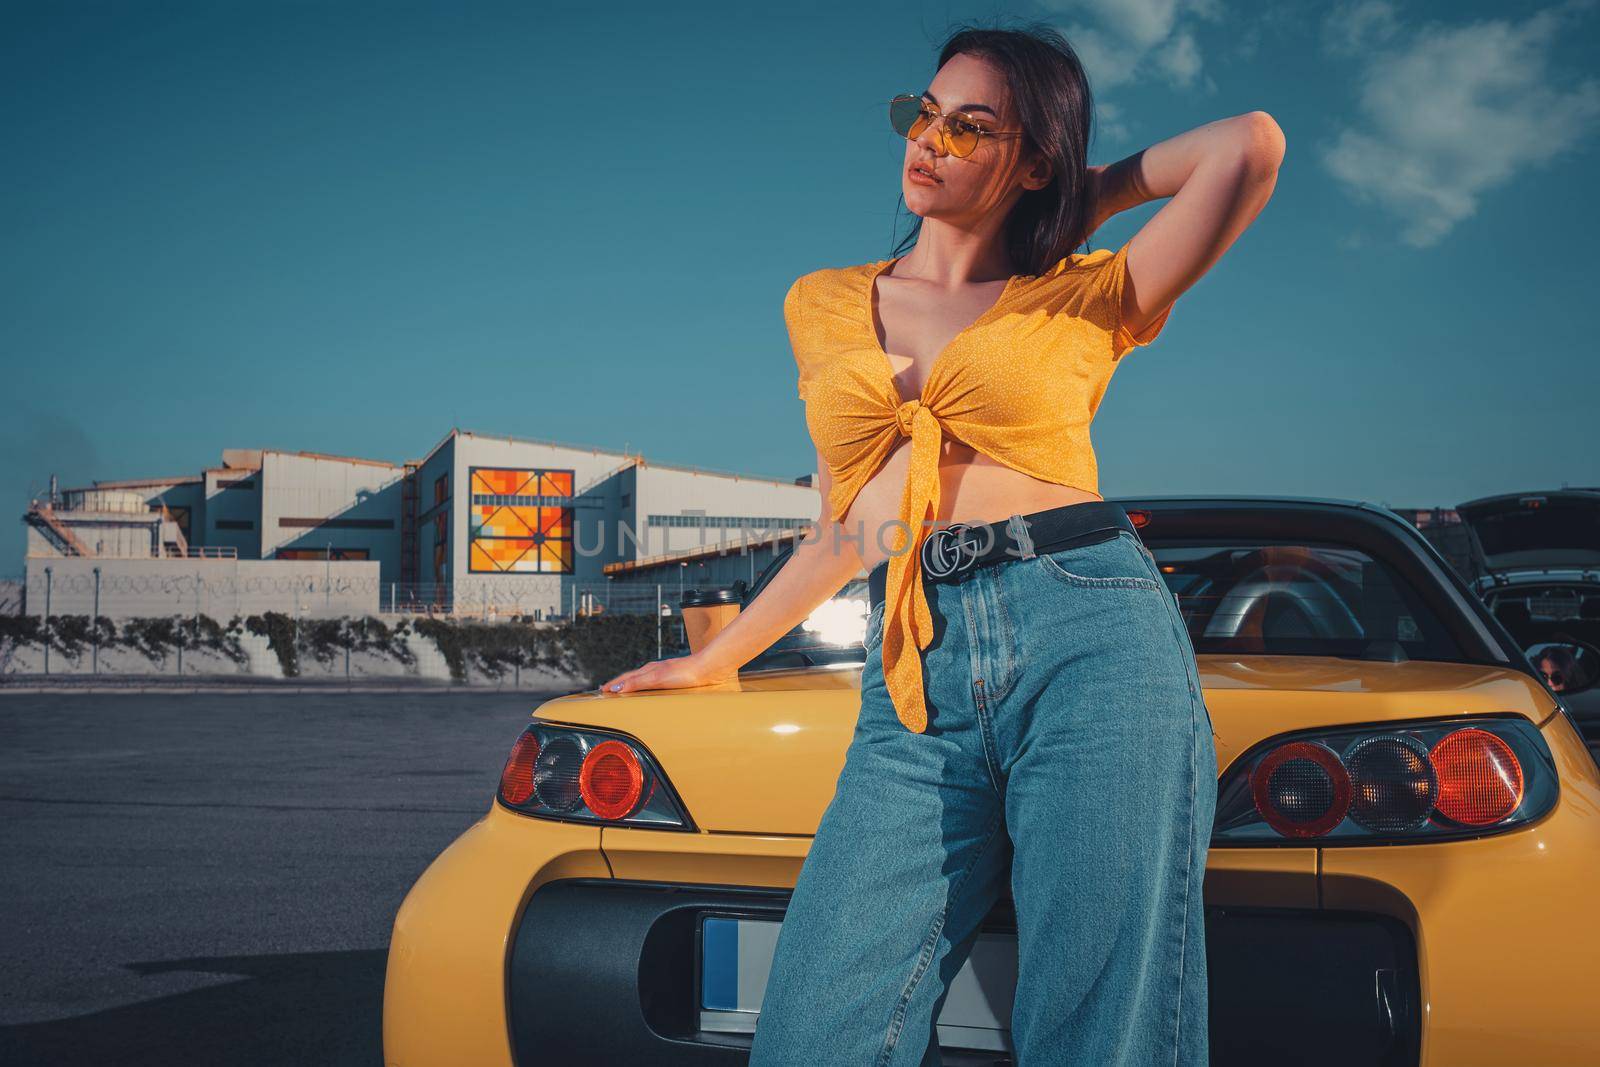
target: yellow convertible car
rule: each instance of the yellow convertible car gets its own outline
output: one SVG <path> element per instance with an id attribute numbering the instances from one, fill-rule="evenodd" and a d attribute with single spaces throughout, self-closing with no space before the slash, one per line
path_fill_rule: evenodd
<path id="1" fill-rule="evenodd" d="M 1189 626 L 1219 753 L 1218 807 L 1205 888 L 1213 1063 L 1545 1067 L 1600 1064 L 1600 1021 L 1589 988 L 1600 946 L 1587 912 L 1600 882 L 1600 770 L 1563 707 L 1509 634 L 1415 528 L 1389 510 L 1362 502 L 1279 497 L 1117 499 L 1135 520 Z M 384 1061 L 392 1067 L 744 1064 L 786 900 L 842 766 L 858 708 L 861 644 L 799 627 L 727 684 L 694 689 L 572 694 L 543 703 L 511 748 L 491 807 L 435 860 L 407 895 L 394 921 L 383 1008 Z M 1008 1025 L 1016 972 L 1015 915 L 1004 896 L 988 917 L 935 1022 L 945 1064 L 1011 1064 Z"/>

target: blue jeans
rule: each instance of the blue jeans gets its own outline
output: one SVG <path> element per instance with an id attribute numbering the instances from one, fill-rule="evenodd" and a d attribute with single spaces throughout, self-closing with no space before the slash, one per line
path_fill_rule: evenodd
<path id="1" fill-rule="evenodd" d="M 923 655 L 929 722 L 925 734 L 912 733 L 899 721 L 886 689 L 881 663 L 882 605 L 869 614 L 859 717 L 837 785 L 800 872 L 779 933 L 749 1062 L 754 1067 L 924 1067 L 941 1063 L 935 1022 L 989 912 L 1008 882 L 1017 916 L 1018 968 L 1010 1030 L 1017 1067 L 1148 1065 L 1204 1066 L 1208 1060 L 1208 998 L 1202 886 L 1216 803 L 1217 760 L 1188 632 L 1152 557 L 1133 533 L 1119 529 L 1110 539 L 980 566 L 955 582 L 926 585 L 936 631 Z"/>

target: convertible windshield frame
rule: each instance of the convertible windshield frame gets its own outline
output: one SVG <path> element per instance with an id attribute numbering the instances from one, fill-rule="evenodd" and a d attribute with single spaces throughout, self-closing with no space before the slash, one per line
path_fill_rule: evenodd
<path id="1" fill-rule="evenodd" d="M 1414 587 L 1377 558 L 1354 546 L 1321 538 L 1236 537 L 1232 538 L 1151 538 L 1146 542 L 1179 605 L 1197 655 L 1327 657 L 1367 660 L 1392 658 L 1391 644 L 1400 646 L 1400 659 L 1440 662 L 1479 662 L 1465 657 L 1453 634 Z M 1212 635 L 1205 632 L 1249 612 L 1273 610 L 1274 598 L 1280 611 L 1292 605 L 1308 623 L 1322 609 L 1321 620 L 1330 627 L 1342 624 L 1362 632 L 1342 637 L 1303 636 L 1304 648 L 1292 648 L 1296 637 L 1278 633 L 1261 638 L 1250 635 Z M 1393 613 L 1363 610 L 1367 594 L 1394 597 Z M 1281 572 L 1272 579 L 1234 572 L 1246 560 L 1253 560 L 1257 568 L 1276 566 Z M 1352 578 L 1366 579 L 1369 563 L 1382 582 L 1370 587 L 1350 584 Z M 1270 647 L 1226 647 L 1231 640 L 1247 645 L 1263 641 Z M 1208 588 L 1212 578 L 1221 578 L 1226 584 Z M 1408 624 L 1409 633 L 1399 633 L 1402 623 Z M 1227 573 L 1212 573 L 1219 566 Z"/>
<path id="2" fill-rule="evenodd" d="M 1171 496 L 1165 497 L 1113 498 L 1139 522 L 1141 536 L 1154 552 L 1159 545 L 1192 542 L 1273 542 L 1330 545 L 1358 550 L 1383 566 L 1394 580 L 1405 584 L 1448 632 L 1460 655 L 1444 661 L 1508 668 L 1533 676 L 1538 674 L 1512 636 L 1418 528 L 1390 509 L 1367 502 L 1324 498 Z"/>
<path id="3" fill-rule="evenodd" d="M 1158 557 L 1161 545 L 1280 544 L 1349 548 L 1364 553 L 1412 593 L 1447 632 L 1460 655 L 1435 661 L 1507 668 L 1538 678 L 1538 673 L 1507 630 L 1419 529 L 1388 508 L 1362 501 L 1295 497 L 1174 496 L 1170 497 L 1109 497 L 1134 517 L 1142 538 Z M 861 664 L 865 654 L 861 645 L 833 646 L 815 657 L 784 643 L 792 633 L 747 663 L 741 672 Z M 746 595 L 746 605 L 790 556 L 789 551 L 775 558 Z M 1254 655 L 1302 656 L 1306 653 L 1250 652 Z M 1197 655 L 1237 655 L 1242 653 L 1197 651 Z"/>

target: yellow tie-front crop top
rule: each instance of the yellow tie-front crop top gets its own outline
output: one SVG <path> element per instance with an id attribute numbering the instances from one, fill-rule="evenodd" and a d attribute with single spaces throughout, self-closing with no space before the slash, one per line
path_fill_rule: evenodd
<path id="1" fill-rule="evenodd" d="M 939 508 L 938 462 L 945 433 L 999 462 L 1038 479 L 1098 493 L 1097 466 L 1088 430 L 1116 365 L 1126 350 L 1155 341 L 1169 317 L 1170 304 L 1137 336 L 1120 322 L 1128 245 L 1119 248 L 1069 254 L 1041 275 L 1013 275 L 995 304 L 958 335 L 936 356 L 919 397 L 902 399 L 873 320 L 874 281 L 897 260 L 814 271 L 796 280 L 785 297 L 784 312 L 798 369 L 798 390 L 813 439 L 832 476 L 832 491 L 824 509 L 832 521 L 842 523 L 857 495 L 904 437 L 911 438 L 911 454 L 899 518 L 905 525 L 882 538 L 889 555 L 881 650 L 887 687 L 902 723 L 921 734 L 927 725 L 920 651 L 932 640 L 932 620 L 921 578 L 921 547 Z M 875 543 L 879 531 L 864 531 Z M 907 549 L 902 529 L 913 539 Z"/>

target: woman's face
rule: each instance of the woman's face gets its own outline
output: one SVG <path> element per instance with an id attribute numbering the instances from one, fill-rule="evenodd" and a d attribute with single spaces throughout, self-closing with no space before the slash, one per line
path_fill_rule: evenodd
<path id="1" fill-rule="evenodd" d="M 1568 680 L 1567 676 L 1568 672 L 1554 657 L 1546 657 L 1540 659 L 1538 665 L 1551 689 L 1557 692 L 1561 692 L 1565 690 Z"/>
<path id="2" fill-rule="evenodd" d="M 945 152 L 940 120 L 934 121 L 915 138 L 907 140 L 902 180 L 903 194 L 908 209 L 925 219 L 934 218 L 968 227 L 993 211 L 1007 212 L 1024 190 L 1043 187 L 1049 180 L 1048 165 L 1038 161 L 1030 172 L 1023 152 L 1024 137 L 1015 136 L 994 137 L 983 135 L 971 156 L 959 157 Z M 944 114 L 959 110 L 972 116 L 987 130 L 1016 131 L 1020 128 L 1003 74 L 983 58 L 957 53 L 939 71 L 923 95 Z M 930 165 L 938 182 L 932 186 L 912 181 L 908 170 L 918 162 Z"/>

